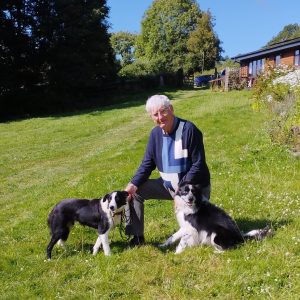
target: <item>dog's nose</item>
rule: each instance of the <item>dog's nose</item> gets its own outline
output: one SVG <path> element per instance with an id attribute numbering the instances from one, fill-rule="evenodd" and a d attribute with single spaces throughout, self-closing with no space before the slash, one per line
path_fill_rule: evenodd
<path id="1" fill-rule="evenodd" d="M 110 206 L 110 210 L 115 210 L 115 207 L 114 206 Z"/>

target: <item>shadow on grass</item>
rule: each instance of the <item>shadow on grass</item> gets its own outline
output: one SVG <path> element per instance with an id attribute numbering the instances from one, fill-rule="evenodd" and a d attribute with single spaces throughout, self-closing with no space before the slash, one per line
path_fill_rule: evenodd
<path id="1" fill-rule="evenodd" d="M 293 220 L 287 220 L 287 219 L 276 221 L 275 222 L 267 219 L 254 219 L 242 218 L 240 219 L 236 219 L 236 222 L 242 232 L 247 232 L 254 229 L 262 229 L 268 226 L 272 231 L 273 236 L 277 230 L 282 227 L 291 224 Z M 93 248 L 94 244 L 88 243 L 77 243 L 75 246 L 66 244 L 66 249 L 61 248 L 56 245 L 53 251 L 53 258 L 62 256 L 66 257 L 70 257 L 85 253 L 89 253 L 92 255 Z M 128 245 L 130 239 L 122 238 L 118 237 L 118 240 L 112 240 L 110 244 L 111 249 L 113 254 L 119 254 L 126 250 L 130 249 Z M 158 249 L 163 253 L 174 252 L 176 248 L 177 243 L 169 247 L 163 248 L 159 247 L 160 242 L 161 243 L 171 236 L 175 231 L 160 239 L 160 241 L 154 242 L 148 242 L 146 241 L 144 245 L 148 245 Z M 101 247 L 98 254 L 100 255 L 104 255 L 102 247 Z"/>
<path id="2" fill-rule="evenodd" d="M 32 118 L 51 118 L 55 119 L 86 114 L 95 115 L 113 109 L 121 109 L 144 105 L 149 97 L 155 94 L 165 94 L 172 100 L 173 98 L 171 94 L 179 91 L 194 90 L 194 89 L 190 87 L 183 88 L 179 88 L 162 87 L 158 88 L 140 91 L 136 91 L 130 92 L 126 91 L 121 94 L 116 92 L 111 94 L 105 95 L 101 95 L 97 98 L 87 100 L 83 100 L 82 102 L 71 103 L 64 107 L 57 109 L 61 111 L 43 112 L 34 112 L 28 113 L 21 115 L 16 115 L 0 116 L 0 123 L 7 123 L 11 122 L 20 121 Z"/>
<path id="3" fill-rule="evenodd" d="M 291 220 L 284 220 L 274 221 L 276 222 L 266 219 L 256 219 L 240 218 L 242 219 L 237 219 L 235 220 L 241 231 L 246 232 L 255 229 L 261 229 L 266 227 L 270 227 L 273 231 L 275 231 L 279 228 L 286 225 L 290 224 L 293 221 Z"/>

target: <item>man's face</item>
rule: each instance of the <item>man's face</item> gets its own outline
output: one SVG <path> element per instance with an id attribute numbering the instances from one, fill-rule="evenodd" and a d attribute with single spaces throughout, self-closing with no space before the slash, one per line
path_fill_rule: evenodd
<path id="1" fill-rule="evenodd" d="M 171 106 L 169 107 L 161 106 L 157 108 L 152 110 L 151 115 L 152 118 L 157 125 L 166 132 L 169 133 L 170 133 L 173 127 L 174 118 L 174 114 L 173 107 Z"/>

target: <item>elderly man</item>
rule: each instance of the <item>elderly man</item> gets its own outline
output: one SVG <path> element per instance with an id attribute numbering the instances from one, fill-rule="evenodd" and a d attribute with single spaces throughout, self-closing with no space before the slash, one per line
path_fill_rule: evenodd
<path id="1" fill-rule="evenodd" d="M 134 236 L 130 242 L 130 246 L 137 246 L 144 243 L 144 200 L 151 199 L 167 199 L 172 200 L 179 183 L 184 181 L 201 184 L 203 187 L 203 198 L 209 201 L 210 193 L 210 174 L 206 163 L 205 156 L 202 133 L 193 123 L 179 118 L 174 115 L 174 110 L 168 98 L 164 95 L 154 95 L 147 100 L 146 106 L 146 110 L 149 114 L 157 126 L 152 129 L 144 157 L 138 169 L 130 182 L 125 189 L 131 195 L 131 199 L 127 213 L 127 219 L 126 234 Z M 156 167 L 160 174 L 160 178 L 154 179 L 149 179 L 150 174 Z"/>

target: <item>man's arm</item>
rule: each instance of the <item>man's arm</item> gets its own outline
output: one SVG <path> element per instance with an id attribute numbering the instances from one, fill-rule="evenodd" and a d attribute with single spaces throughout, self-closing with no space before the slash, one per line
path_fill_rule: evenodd
<path id="1" fill-rule="evenodd" d="M 137 191 L 138 187 L 148 179 L 154 169 L 155 169 L 156 165 L 153 158 L 153 142 L 152 133 L 151 133 L 142 162 L 141 163 L 135 174 L 128 185 L 127 186 L 125 190 L 129 192 L 132 195 Z"/>
<path id="2" fill-rule="evenodd" d="M 200 130 L 193 124 L 188 130 L 187 135 L 188 152 L 191 158 L 192 165 L 190 169 L 187 173 L 182 179 L 182 181 L 195 182 L 203 184 L 205 186 L 210 184 L 210 176 L 208 168 L 206 162 L 204 146 L 203 140 L 203 136 Z"/>

